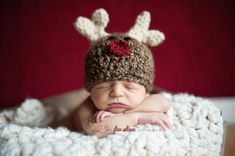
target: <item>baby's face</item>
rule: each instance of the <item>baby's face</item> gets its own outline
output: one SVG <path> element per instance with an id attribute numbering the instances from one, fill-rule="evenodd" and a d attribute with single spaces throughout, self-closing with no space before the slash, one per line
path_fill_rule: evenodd
<path id="1" fill-rule="evenodd" d="M 95 105 L 98 110 L 111 111 L 109 112 L 116 113 L 120 113 L 133 108 L 140 104 L 143 101 L 147 94 L 144 86 L 141 85 L 136 83 L 124 81 L 109 81 L 111 82 L 106 82 L 98 84 L 93 87 L 91 91 L 91 99 Z"/>

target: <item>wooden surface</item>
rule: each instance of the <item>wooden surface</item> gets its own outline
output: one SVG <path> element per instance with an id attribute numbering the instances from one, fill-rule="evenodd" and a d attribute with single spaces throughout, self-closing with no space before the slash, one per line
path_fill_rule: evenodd
<path id="1" fill-rule="evenodd" d="M 225 142 L 224 155 L 225 156 L 235 156 L 235 124 L 230 124 L 229 126 L 228 124 L 226 138 Z"/>

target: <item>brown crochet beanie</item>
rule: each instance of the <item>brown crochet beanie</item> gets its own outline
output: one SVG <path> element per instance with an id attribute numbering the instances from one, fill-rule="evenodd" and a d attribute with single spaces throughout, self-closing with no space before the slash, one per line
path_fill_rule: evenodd
<path id="1" fill-rule="evenodd" d="M 109 21 L 109 17 L 107 11 L 101 8 L 94 11 L 92 15 L 91 19 L 82 16 L 78 17 L 75 23 L 75 27 L 77 31 L 86 37 L 91 41 L 92 45 L 85 59 L 84 76 L 85 87 L 89 92 L 93 86 L 99 83 L 110 81 L 119 80 L 134 82 L 144 86 L 147 92 L 151 91 L 154 78 L 154 66 L 152 54 L 150 50 L 147 46 L 155 46 L 160 44 L 165 38 L 164 34 L 157 30 L 149 30 L 150 20 L 150 14 L 148 11 L 144 11 L 137 16 L 134 26 L 126 33 L 109 34 L 105 31 L 105 27 L 106 27 Z"/>
<path id="2" fill-rule="evenodd" d="M 153 58 L 150 49 L 144 44 L 124 34 L 112 34 L 97 41 L 94 45 L 92 45 L 86 57 L 85 61 L 84 76 L 85 83 L 85 87 L 89 92 L 93 86 L 99 83 L 116 80 L 120 80 L 138 83 L 144 86 L 148 92 L 151 91 L 154 78 L 154 67 Z"/>

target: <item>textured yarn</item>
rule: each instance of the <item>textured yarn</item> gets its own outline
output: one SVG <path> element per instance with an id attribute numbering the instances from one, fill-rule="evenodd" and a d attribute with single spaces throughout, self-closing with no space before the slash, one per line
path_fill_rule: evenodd
<path id="1" fill-rule="evenodd" d="M 83 35 L 89 40 L 93 43 L 102 38 L 110 34 L 105 31 L 105 29 L 109 21 L 109 16 L 106 10 L 102 8 L 99 9 L 95 10 L 93 14 L 91 19 L 89 19 L 85 17 L 79 16 L 74 24 L 77 31 Z M 157 30 L 149 30 L 150 21 L 151 21 L 150 13 L 148 11 L 144 11 L 138 15 L 135 22 L 134 26 L 126 33 L 129 36 L 134 38 L 140 42 L 142 42 L 149 46 L 154 46 L 158 45 L 163 41 L 164 41 L 165 37 L 163 33 Z"/>
<path id="2" fill-rule="evenodd" d="M 145 155 L 154 156 L 168 156 L 219 156 L 221 147 L 223 131 L 223 122 L 220 110 L 215 107 L 213 103 L 205 99 L 186 94 L 178 94 L 174 95 L 168 94 L 164 94 L 173 102 L 173 108 L 168 111 L 168 115 L 171 123 L 171 129 L 165 132 L 159 131 L 159 126 L 147 125 L 138 125 L 135 131 L 129 132 L 118 132 L 102 139 L 98 139 L 94 136 L 87 136 L 76 132 L 72 132 L 65 128 L 61 127 L 56 129 L 49 128 L 40 128 L 34 126 L 44 126 L 48 124 L 48 116 L 46 108 L 38 101 L 34 99 L 28 99 L 18 108 L 14 110 L 3 111 L 0 115 L 0 156 L 42 156 L 40 155 L 52 156 L 56 155 L 63 156 L 91 156 L 95 155 L 100 156 L 110 155 L 117 156 L 141 156 Z"/>
<path id="3" fill-rule="evenodd" d="M 75 23 L 75 27 L 77 31 L 91 41 L 91 47 L 86 57 L 85 61 L 84 74 L 85 78 L 84 79 L 85 87 L 89 92 L 93 86 L 99 83 L 110 81 L 118 80 L 134 82 L 144 86 L 146 88 L 147 92 L 151 92 L 152 88 L 152 84 L 154 79 L 154 68 L 153 59 L 151 51 L 147 46 L 155 46 L 161 43 L 165 39 L 164 34 L 156 30 L 149 30 L 149 25 L 151 20 L 149 12 L 145 11 L 138 15 L 135 23 L 133 27 L 126 33 L 114 33 L 110 34 L 104 31 L 109 21 L 109 17 L 106 10 L 101 8 L 94 11 L 91 20 L 85 17 L 80 16 Z"/>
<path id="4" fill-rule="evenodd" d="M 123 34 L 112 34 L 108 36 L 101 39 L 94 44 L 90 49 L 85 59 L 85 66 L 84 73 L 85 87 L 89 92 L 93 86 L 97 84 L 102 82 L 118 80 L 134 82 L 144 86 L 149 93 L 152 89 L 154 77 L 154 64 L 152 54 L 149 48 L 145 45 L 134 39 Z M 127 45 L 115 45 L 117 50 L 115 55 L 115 53 L 110 51 L 109 45 L 116 41 L 120 41 L 125 43 Z M 123 55 L 123 51 L 125 51 L 128 53 Z M 121 48 L 121 56 L 119 54 Z"/>

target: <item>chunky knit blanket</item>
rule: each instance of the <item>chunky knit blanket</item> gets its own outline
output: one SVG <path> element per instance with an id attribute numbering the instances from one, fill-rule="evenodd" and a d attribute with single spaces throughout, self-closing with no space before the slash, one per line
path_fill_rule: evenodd
<path id="1" fill-rule="evenodd" d="M 21 106 L 14 110 L 6 110 L 0 113 L 0 156 L 43 156 L 41 155 L 50 156 L 56 155 L 63 156 L 82 156 L 105 155 L 123 156 L 128 155 L 141 156 L 145 155 L 154 156 L 159 155 L 196 156 L 202 155 L 213 156 L 219 155 L 222 143 L 223 127 L 223 122 L 220 110 L 215 107 L 213 103 L 205 99 L 186 94 L 175 94 L 177 95 L 164 94 L 173 102 L 173 108 L 167 113 L 171 122 L 171 129 L 167 131 L 160 131 L 158 126 L 148 125 L 138 125 L 135 129 L 135 131 L 119 131 L 102 139 L 98 139 L 94 136 L 87 136 L 80 133 L 69 131 L 68 129 L 61 127 L 55 129 L 48 127 L 44 127 L 49 124 L 50 120 L 47 109 L 36 99 L 27 99 Z"/>

